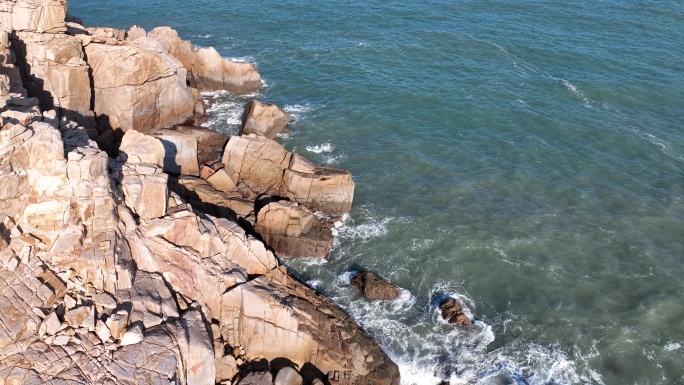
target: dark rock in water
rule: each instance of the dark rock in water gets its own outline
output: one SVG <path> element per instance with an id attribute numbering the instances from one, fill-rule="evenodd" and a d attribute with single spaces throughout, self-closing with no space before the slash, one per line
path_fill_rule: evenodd
<path id="1" fill-rule="evenodd" d="M 393 285 L 386 280 L 381 278 L 374 273 L 370 272 L 357 272 L 351 280 L 351 285 L 359 289 L 366 298 L 373 300 L 393 300 L 398 298 L 400 294 L 400 289 L 396 286 Z"/>
<path id="2" fill-rule="evenodd" d="M 449 324 L 459 324 L 468 328 L 472 328 L 473 325 L 471 320 L 467 317 L 463 311 L 462 306 L 456 299 L 452 298 L 448 298 L 440 303 L 439 307 L 442 313 L 442 318 L 446 320 Z"/>

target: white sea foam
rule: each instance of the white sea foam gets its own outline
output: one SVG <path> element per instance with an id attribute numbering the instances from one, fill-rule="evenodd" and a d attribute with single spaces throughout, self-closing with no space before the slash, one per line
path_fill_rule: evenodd
<path id="1" fill-rule="evenodd" d="M 380 219 L 373 217 L 369 217 L 366 222 L 358 225 L 343 223 L 338 227 L 333 230 L 333 234 L 337 237 L 344 239 L 357 239 L 363 242 L 366 242 L 374 238 L 381 237 L 387 234 L 388 230 L 388 225 L 393 218 L 384 218 Z"/>
<path id="2" fill-rule="evenodd" d="M 311 112 L 314 108 L 312 105 L 307 103 L 308 104 L 287 104 L 283 106 L 283 110 L 290 114 L 291 120 L 290 124 L 295 124 L 299 121 L 304 119 L 309 112 Z"/>
<path id="3" fill-rule="evenodd" d="M 305 146 L 306 150 L 315 153 L 319 154 L 320 153 L 328 153 L 333 151 L 335 147 L 331 144 L 331 143 L 327 142 L 319 145 Z"/>
<path id="4" fill-rule="evenodd" d="M 325 155 L 321 157 L 320 162 L 321 163 L 325 165 L 335 165 L 339 163 L 345 158 L 345 154 L 339 154 L 335 155 Z"/>
<path id="5" fill-rule="evenodd" d="M 664 347 L 665 350 L 670 352 L 673 351 L 678 350 L 681 348 L 681 344 L 678 342 L 669 341 Z"/>
<path id="6" fill-rule="evenodd" d="M 566 88 L 572 92 L 572 93 L 583 101 L 585 106 L 589 108 L 594 108 L 594 103 L 580 90 L 573 84 L 570 82 L 564 79 L 556 79 L 561 81 Z"/>
<path id="7" fill-rule="evenodd" d="M 314 279 L 306 282 L 308 285 L 314 288 L 318 288 L 321 286 L 322 282 L 322 281 L 318 279 Z"/>
<path id="8" fill-rule="evenodd" d="M 241 100 L 227 100 L 225 101 L 220 101 L 212 105 L 210 109 L 206 111 L 211 118 L 207 123 L 208 128 L 213 129 L 222 133 L 230 135 L 239 135 L 239 132 L 241 124 L 241 119 L 246 102 Z"/>
<path id="9" fill-rule="evenodd" d="M 197 35 L 194 37 L 203 38 L 209 38 L 213 36 L 210 34 L 206 34 L 204 35 Z"/>
<path id="10" fill-rule="evenodd" d="M 251 63 L 256 65 L 256 61 L 255 61 L 254 57 L 250 56 L 246 56 L 242 57 L 232 57 L 226 58 L 230 61 L 234 62 L 247 63 Z"/>

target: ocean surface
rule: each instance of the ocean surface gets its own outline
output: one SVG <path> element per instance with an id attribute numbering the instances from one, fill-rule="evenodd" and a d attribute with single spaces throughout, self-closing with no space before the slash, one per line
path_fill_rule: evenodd
<path id="1" fill-rule="evenodd" d="M 355 206 L 337 229 L 337 241 L 327 261 L 305 259 L 288 262 L 290 268 L 311 285 L 332 298 L 372 334 L 400 366 L 403 384 L 436 384 L 445 379 L 454 384 L 684 384 L 684 1 L 356 1 L 290 1 L 71 0 L 68 7 L 89 26 L 142 27 L 169 25 L 198 47 L 214 46 L 224 56 L 255 63 L 266 83 L 262 95 L 237 97 L 222 93 L 211 111 L 213 129 L 237 134 L 242 105 L 252 97 L 277 104 L 292 114 L 292 136 L 277 139 L 286 147 L 316 162 L 350 170 L 356 183 Z M 373 270 L 405 289 L 400 300 L 388 303 L 368 303 L 348 283 L 352 273 L 361 269 Z M 472 331 L 453 327 L 440 319 L 435 303 L 448 294 L 462 299 L 477 321 Z"/>

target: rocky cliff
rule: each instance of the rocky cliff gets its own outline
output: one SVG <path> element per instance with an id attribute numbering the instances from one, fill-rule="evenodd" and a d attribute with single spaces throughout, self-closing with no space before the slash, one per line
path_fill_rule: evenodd
<path id="1" fill-rule="evenodd" d="M 373 339 L 332 302 L 289 275 L 278 257 L 326 256 L 333 236 L 312 212 L 343 213 L 351 208 L 354 185 L 349 172 L 312 164 L 262 134 L 283 130 L 284 115 L 250 106 L 244 115 L 250 135 L 231 138 L 193 125 L 204 114 L 200 91 L 223 89 L 240 93 L 258 93 L 262 83 L 254 65 L 227 61 L 212 49 L 197 50 L 167 26 L 147 32 L 134 26 L 129 32 L 105 28 L 85 28 L 66 12 L 65 0 L 2 0 L 0 6 L 0 382 L 7 384 L 37 383 L 216 384 L 399 384 L 399 370 Z"/>

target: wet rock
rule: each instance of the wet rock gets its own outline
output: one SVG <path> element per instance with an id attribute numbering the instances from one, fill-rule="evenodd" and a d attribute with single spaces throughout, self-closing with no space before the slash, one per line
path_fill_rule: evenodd
<path id="1" fill-rule="evenodd" d="M 253 134 L 271 139 L 275 138 L 277 134 L 283 132 L 290 121 L 290 115 L 273 104 L 264 103 L 257 100 L 251 100 L 246 106 L 242 118 L 241 135 Z"/>
<path id="2" fill-rule="evenodd" d="M 393 300 L 398 298 L 401 292 L 399 288 L 393 285 L 386 280 L 371 272 L 357 272 L 351 280 L 351 285 L 359 289 L 364 296 L 365 297 L 372 300 Z"/>
<path id="3" fill-rule="evenodd" d="M 472 328 L 473 325 L 472 322 L 464 312 L 462 306 L 456 299 L 452 298 L 448 298 L 439 304 L 439 309 L 441 310 L 442 318 L 451 324 L 456 324 L 461 325 L 468 328 Z"/>

